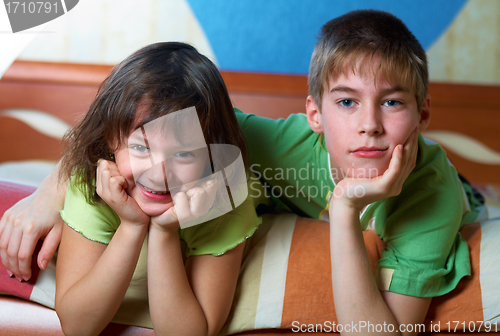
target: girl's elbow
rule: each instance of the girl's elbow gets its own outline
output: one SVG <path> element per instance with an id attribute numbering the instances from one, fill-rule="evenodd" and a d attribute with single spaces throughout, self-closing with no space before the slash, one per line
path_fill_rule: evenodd
<path id="1" fill-rule="evenodd" d="M 82 324 L 78 325 L 75 320 L 68 317 L 64 317 L 64 315 L 57 312 L 62 330 L 65 336 L 72 336 L 83 335 Z"/>
<path id="2" fill-rule="evenodd" d="M 66 309 L 66 314 L 62 311 L 56 308 L 56 312 L 59 318 L 60 323 L 62 331 L 65 336 L 75 336 L 86 335 L 84 336 L 93 335 L 98 335 L 100 331 L 94 330 L 88 330 L 89 324 L 82 323 L 81 319 L 70 315 Z"/>

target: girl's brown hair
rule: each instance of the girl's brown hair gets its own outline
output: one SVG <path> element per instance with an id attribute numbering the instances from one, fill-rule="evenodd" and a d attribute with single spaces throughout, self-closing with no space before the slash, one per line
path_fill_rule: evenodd
<path id="1" fill-rule="evenodd" d="M 149 45 L 139 50 L 116 66 L 106 80 L 102 83 L 94 100 L 84 118 L 64 137 L 65 153 L 61 163 L 60 178 L 66 180 L 74 174 L 75 184 L 81 187 L 89 203 L 94 204 L 101 200 L 95 191 L 96 167 L 99 159 L 112 160 L 112 155 L 135 129 L 161 116 L 186 108 L 195 106 L 205 139 L 207 144 L 230 144 L 238 147 L 245 162 L 246 154 L 246 145 L 244 136 L 239 126 L 224 82 L 216 66 L 206 57 L 202 55 L 192 46 L 177 42 L 165 42 Z M 137 115 L 138 107 L 144 104 L 147 112 Z M 115 148 L 111 148 L 109 144 L 115 144 Z"/>

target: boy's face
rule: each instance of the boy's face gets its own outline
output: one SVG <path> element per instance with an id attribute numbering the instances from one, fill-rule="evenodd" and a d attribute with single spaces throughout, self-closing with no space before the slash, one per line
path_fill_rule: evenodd
<path id="1" fill-rule="evenodd" d="M 332 174 L 336 182 L 344 177 L 372 178 L 383 174 L 388 168 L 394 148 L 399 144 L 405 144 L 413 130 L 424 131 L 430 119 L 430 98 L 426 97 L 422 107 L 423 112 L 419 113 L 415 94 L 407 87 L 391 84 L 380 75 L 375 82 L 372 71 L 366 71 L 364 75 L 359 75 L 359 70 L 355 75 L 350 71 L 334 78 L 329 81 L 327 90 L 323 93 L 321 114 L 313 98 L 309 95 L 306 105 L 308 120 L 313 131 L 324 134 L 327 149 L 331 156 Z"/>

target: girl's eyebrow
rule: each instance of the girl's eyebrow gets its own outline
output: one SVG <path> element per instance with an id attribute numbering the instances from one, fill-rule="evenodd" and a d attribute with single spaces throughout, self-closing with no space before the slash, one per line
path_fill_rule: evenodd
<path id="1" fill-rule="evenodd" d="M 130 139 L 138 141 L 145 141 L 144 136 L 142 132 L 140 134 L 137 130 L 141 129 L 142 128 L 138 128 L 138 129 L 133 132 L 129 137 L 128 139 L 130 140 Z"/>

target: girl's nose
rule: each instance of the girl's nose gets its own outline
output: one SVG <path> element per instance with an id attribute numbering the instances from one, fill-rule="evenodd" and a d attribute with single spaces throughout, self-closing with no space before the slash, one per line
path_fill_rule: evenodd
<path id="1" fill-rule="evenodd" d="M 153 184 L 159 188 L 166 190 L 167 188 L 168 183 L 167 182 L 169 173 L 167 168 L 168 166 L 169 165 L 165 163 L 165 160 L 154 165 L 149 169 L 148 169 L 146 173 L 148 178 Z"/>

